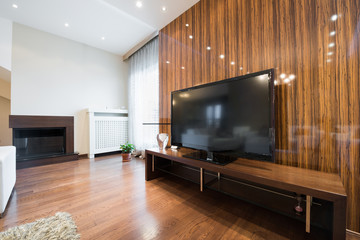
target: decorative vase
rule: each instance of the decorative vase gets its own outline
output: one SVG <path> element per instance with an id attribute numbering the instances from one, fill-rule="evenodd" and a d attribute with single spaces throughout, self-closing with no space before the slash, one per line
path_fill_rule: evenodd
<path id="1" fill-rule="evenodd" d="M 157 139 L 159 147 L 162 150 L 164 150 L 167 145 L 169 137 L 167 133 L 161 133 L 157 135 Z"/>
<path id="2" fill-rule="evenodd" d="M 122 155 L 122 159 L 125 163 L 126 162 L 131 160 L 131 153 L 123 153 L 120 155 Z"/>

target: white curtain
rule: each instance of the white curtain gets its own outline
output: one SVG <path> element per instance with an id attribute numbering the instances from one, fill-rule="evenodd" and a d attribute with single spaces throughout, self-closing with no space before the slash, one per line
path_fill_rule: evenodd
<path id="1" fill-rule="evenodd" d="M 143 150 L 147 148 L 151 148 L 157 146 L 156 137 L 159 131 L 159 62 L 159 44 L 158 37 L 156 37 L 130 57 L 130 67 L 128 83 L 129 91 L 128 90 L 129 104 L 129 142 L 135 145 L 136 150 Z"/>

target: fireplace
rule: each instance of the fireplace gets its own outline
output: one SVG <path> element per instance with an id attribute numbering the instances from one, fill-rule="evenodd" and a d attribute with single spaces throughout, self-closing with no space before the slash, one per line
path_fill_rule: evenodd
<path id="1" fill-rule="evenodd" d="M 17 168 L 29 167 L 72 160 L 78 159 L 78 154 L 74 152 L 74 121 L 73 117 L 61 116 L 29 116 L 11 115 L 9 121 L 10 128 L 13 128 L 13 144 L 16 148 L 16 154 Z"/>
<path id="2" fill-rule="evenodd" d="M 16 148 L 16 157 L 18 161 L 30 160 L 48 156 L 61 155 L 65 153 L 65 128 L 33 128 L 25 129 L 21 128 L 17 128 L 13 130 L 13 144 Z"/>

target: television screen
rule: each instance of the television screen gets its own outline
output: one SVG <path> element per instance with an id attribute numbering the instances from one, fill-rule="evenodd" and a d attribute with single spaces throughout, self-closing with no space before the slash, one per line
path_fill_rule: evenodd
<path id="1" fill-rule="evenodd" d="M 171 144 L 205 151 L 209 153 L 204 160 L 215 161 L 217 160 L 212 158 L 212 154 L 220 154 L 230 156 L 253 158 L 264 160 L 272 160 L 274 141 L 273 131 L 274 125 L 273 116 L 273 83 L 272 76 L 273 70 L 269 70 L 260 72 L 181 90 L 172 92 L 171 117 Z M 198 156 L 194 158 L 205 158 Z"/>

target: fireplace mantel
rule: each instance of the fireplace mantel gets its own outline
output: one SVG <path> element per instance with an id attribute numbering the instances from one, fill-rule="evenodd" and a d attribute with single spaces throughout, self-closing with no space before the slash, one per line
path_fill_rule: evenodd
<path id="1" fill-rule="evenodd" d="M 31 166 L 35 166 L 40 165 L 78 159 L 78 154 L 74 153 L 74 116 L 40 116 L 18 115 L 10 115 L 9 120 L 9 127 L 15 131 L 15 129 L 30 129 L 53 128 L 65 128 L 65 148 L 64 155 L 60 156 L 56 156 L 42 157 L 38 159 L 18 162 L 17 167 L 20 168 Z"/>

